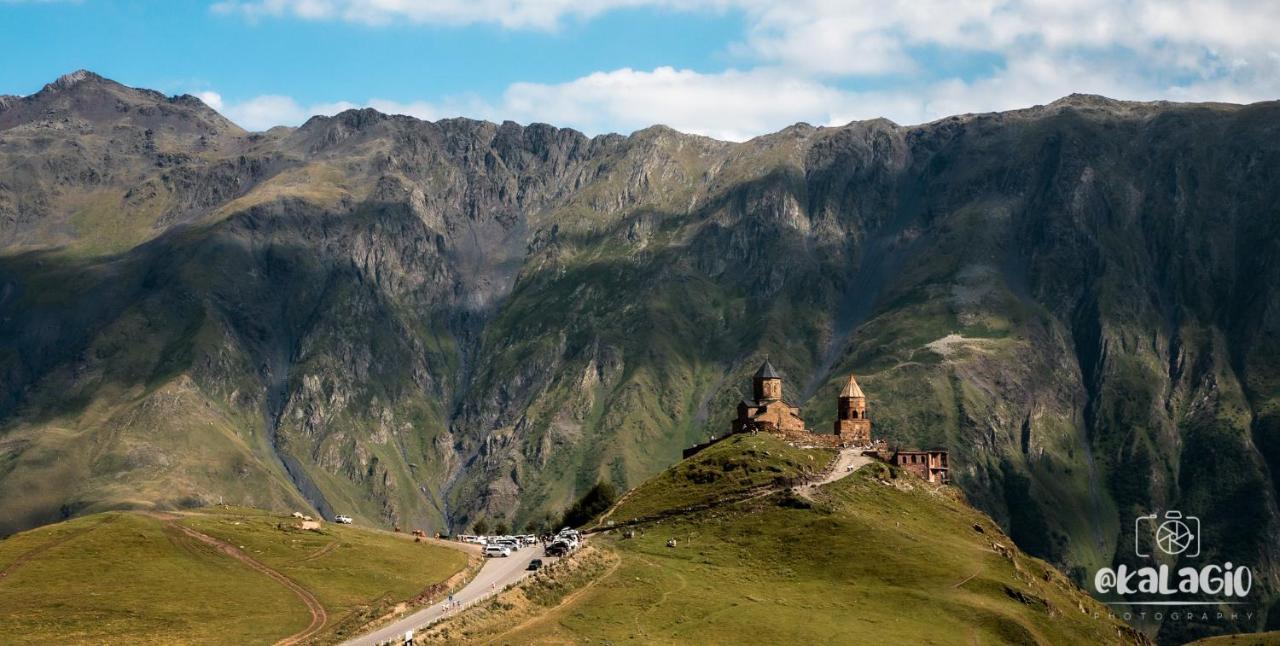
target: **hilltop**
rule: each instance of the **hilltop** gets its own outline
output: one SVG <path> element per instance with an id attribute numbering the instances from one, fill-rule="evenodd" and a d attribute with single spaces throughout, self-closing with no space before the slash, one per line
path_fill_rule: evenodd
<path id="1" fill-rule="evenodd" d="M 970 507 L 954 488 L 929 484 L 882 463 L 871 464 L 844 478 L 798 496 L 790 487 L 824 467 L 830 452 L 796 450 L 769 436 L 735 436 L 672 468 L 630 493 L 607 517 L 616 529 L 593 534 L 593 552 L 578 558 L 580 571 L 564 568 L 508 593 L 495 602 L 438 626 L 429 635 L 442 643 L 922 643 L 1127 644 L 1148 642 L 1051 566 L 1022 552 L 988 517 Z M 776 490 L 763 496 L 759 488 L 772 482 Z"/>

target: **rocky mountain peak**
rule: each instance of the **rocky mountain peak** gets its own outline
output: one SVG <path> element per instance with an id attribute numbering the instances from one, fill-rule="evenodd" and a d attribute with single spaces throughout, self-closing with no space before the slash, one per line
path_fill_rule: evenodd
<path id="1" fill-rule="evenodd" d="M 53 82 L 46 85 L 44 89 L 49 91 L 68 90 L 83 82 L 107 82 L 108 80 L 97 74 L 84 69 L 80 69 L 61 76 Z"/>
<path id="2" fill-rule="evenodd" d="M 132 124 L 144 129 L 167 130 L 203 135 L 226 132 L 237 133 L 240 129 L 197 98 L 186 95 L 170 97 L 154 90 L 130 87 L 86 70 L 78 70 L 61 76 L 34 94 L 24 97 L 7 97 L 0 107 L 0 129 L 8 129 L 25 124 L 78 123 L 86 126 Z"/>
<path id="3" fill-rule="evenodd" d="M 797 122 L 779 131 L 779 134 L 783 134 L 801 137 L 807 137 L 815 132 L 820 128 L 806 122 Z"/>
<path id="4" fill-rule="evenodd" d="M 339 128 L 343 130 L 359 131 L 388 120 L 390 116 L 375 109 L 366 107 L 348 109 L 331 116 L 325 115 L 316 115 L 311 117 L 297 129 L 300 133 L 317 132 L 326 129 Z"/>
<path id="5" fill-rule="evenodd" d="M 1118 100 L 1100 95 L 1083 93 L 1074 93 L 1049 103 L 1047 107 L 1054 108 L 1072 107 L 1077 108 L 1103 108 L 1112 109 L 1136 105 L 1141 103 Z"/>

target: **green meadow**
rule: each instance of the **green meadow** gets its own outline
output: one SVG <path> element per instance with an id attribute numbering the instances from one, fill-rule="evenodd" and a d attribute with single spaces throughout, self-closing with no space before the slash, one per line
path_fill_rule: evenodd
<path id="1" fill-rule="evenodd" d="M 124 511 L 97 514 L 20 533 L 0 542 L 0 633 L 5 643 L 130 643 L 269 644 L 307 629 L 314 619 L 302 597 L 276 580 L 205 541 L 182 532 L 181 525 L 234 546 L 239 552 L 289 579 L 315 598 L 323 608 L 322 625 L 314 636 L 319 642 L 335 641 L 466 568 L 467 556 L 461 551 L 382 531 L 326 523 L 320 532 L 276 528 L 291 525 L 293 519 L 252 509 L 222 509 L 164 517 Z"/>

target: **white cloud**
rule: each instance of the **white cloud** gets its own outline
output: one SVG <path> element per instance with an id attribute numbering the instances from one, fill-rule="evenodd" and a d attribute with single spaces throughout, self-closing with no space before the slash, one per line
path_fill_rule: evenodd
<path id="1" fill-rule="evenodd" d="M 1008 110 L 1048 103 L 1071 93 L 1089 93 L 1130 100 L 1224 101 L 1244 103 L 1280 97 L 1280 56 L 1250 66 L 1247 83 L 1236 77 L 1207 78 L 1172 86 L 1145 79 L 1134 68 L 1102 75 L 1088 58 L 1059 58 L 1030 52 L 1013 58 L 1003 70 L 975 80 L 945 79 L 925 84 L 863 91 L 846 90 L 814 79 L 791 75 L 781 68 L 758 68 L 709 74 L 664 66 L 650 71 L 627 69 L 598 72 L 564 83 L 550 84 L 522 82 L 511 85 L 496 102 L 455 98 L 440 102 L 401 102 L 373 98 L 361 103 L 341 102 L 304 106 L 288 97 L 267 95 L 217 108 L 238 124 L 255 131 L 278 125 L 298 125 L 314 114 L 331 115 L 353 107 L 371 107 L 387 114 L 403 114 L 429 120 L 460 116 L 498 121 L 545 122 L 594 134 L 632 131 L 659 123 L 684 131 L 737 142 L 802 121 L 817 125 L 842 125 L 850 121 L 886 117 L 902 125 L 921 123 L 956 114 Z"/>
<path id="2" fill-rule="evenodd" d="M 782 3 L 753 0 L 734 0 L 747 16 L 748 34 L 734 51 L 770 64 L 822 74 L 888 74 L 916 69 L 918 52 L 926 47 L 945 53 L 987 52 L 1007 56 L 1029 49 L 1061 56 L 1091 51 L 1135 58 L 1149 65 L 1194 72 L 1214 72 L 1222 59 L 1249 60 L 1278 50 L 1274 33 L 1280 25 L 1280 3 L 1233 0 L 924 0 L 896 3 L 836 0 L 800 0 Z"/>
<path id="3" fill-rule="evenodd" d="M 653 6 L 690 10 L 705 7 L 728 6 L 728 1 L 682 0 L 225 0 L 212 5 L 214 12 L 244 15 L 252 19 L 264 17 L 296 17 L 311 20 L 338 20 L 373 25 L 382 25 L 403 21 L 421 24 L 455 25 L 481 23 L 492 23 L 514 29 L 553 29 L 566 17 L 590 18 L 611 10 L 630 7 Z"/>
<path id="4" fill-rule="evenodd" d="M 387 114 L 402 114 L 428 120 L 462 116 L 500 121 L 543 122 L 575 128 L 591 134 L 614 131 L 630 132 L 659 122 L 683 131 L 737 141 L 805 119 L 822 125 L 837 115 L 830 110 L 852 99 L 852 95 L 813 81 L 791 78 L 771 70 L 733 71 L 710 75 L 664 67 L 649 71 L 625 69 L 597 73 L 562 84 L 516 83 L 509 87 L 497 103 L 488 103 L 475 98 L 437 103 L 421 101 L 407 103 L 375 98 L 360 103 L 340 102 L 305 106 L 288 96 L 264 95 L 241 102 L 226 102 L 215 92 L 201 93 L 201 99 L 247 130 L 264 130 L 276 125 L 298 125 L 314 114 L 330 115 L 355 107 L 371 107 Z"/>
<path id="5" fill-rule="evenodd" d="M 589 133 L 632 130 L 656 123 L 727 139 L 743 139 L 803 120 L 824 125 L 883 115 L 900 123 L 917 123 L 956 113 L 1009 109 L 1047 102 L 1073 92 L 1097 93 L 1124 99 L 1217 100 L 1243 102 L 1280 98 L 1280 48 L 1273 35 L 1280 26 L 1280 3 L 1222 0 L 920 0 L 895 4 L 862 0 L 707 0 L 233 0 L 216 5 L 221 12 L 380 24 L 398 22 L 449 24 L 490 23 L 513 29 L 554 29 L 566 19 L 587 18 L 618 8 L 642 5 L 680 11 L 737 11 L 745 21 L 745 32 L 726 52 L 738 68 L 714 73 L 668 67 L 601 71 L 560 83 L 518 82 L 488 103 L 474 98 L 404 103 L 372 99 L 362 105 L 430 119 L 459 115 L 498 120 L 539 121 L 575 127 Z M 229 116 L 246 127 L 302 122 L 308 114 L 335 106 L 301 106 L 287 97 L 265 96 L 225 107 Z M 946 76 L 938 75 L 938 61 L 977 55 L 996 64 Z"/>
<path id="6" fill-rule="evenodd" d="M 249 130 L 264 130 L 279 124 L 297 125 L 313 114 L 320 113 L 314 109 L 305 108 L 291 97 L 279 95 L 264 95 L 239 103 L 225 104 L 221 111 L 232 121 Z"/>
<path id="7" fill-rule="evenodd" d="M 1050 47 L 1127 45 L 1140 47 L 1157 41 L 1214 48 L 1271 47 L 1280 13 L 1280 3 L 1251 0 L 919 0 L 895 3 L 870 0 L 609 0 L 222 0 L 211 5 L 214 12 L 259 17 L 296 17 L 311 20 L 340 20 L 369 24 L 401 22 L 450 25 L 490 23 L 513 29 L 548 29 L 568 18 L 590 18 L 616 9 L 642 7 L 687 11 L 739 11 L 747 17 L 749 46 L 763 56 L 778 59 L 818 57 L 832 52 L 900 53 L 904 44 L 927 44 L 984 49 L 1003 48 L 1030 37 Z"/>
<path id="8" fill-rule="evenodd" d="M 208 106 L 217 111 L 221 111 L 224 106 L 220 93 L 209 91 L 196 92 L 196 96 Z"/>
<path id="9" fill-rule="evenodd" d="M 773 70 L 729 71 L 717 74 L 701 74 L 694 71 L 662 67 L 648 72 L 626 69 L 596 73 L 562 84 L 517 83 L 508 88 L 495 112 L 523 121 L 541 121 L 575 127 L 590 133 L 618 130 L 625 132 L 660 123 L 685 131 L 736 141 L 808 118 L 821 123 L 832 117 L 830 110 L 851 99 L 846 93 L 814 81 L 791 77 Z"/>
<path id="10" fill-rule="evenodd" d="M 196 93 L 201 100 L 242 127 L 252 131 L 263 131 L 275 126 L 298 126 L 314 115 L 330 116 L 349 109 L 370 107 L 386 114 L 406 115 L 426 120 L 433 120 L 466 114 L 489 117 L 492 107 L 476 101 L 463 102 L 459 101 L 440 105 L 424 101 L 404 102 L 375 98 L 360 103 L 347 101 L 308 104 L 304 104 L 291 97 L 282 95 L 262 95 L 242 101 L 227 101 L 217 92 L 208 91 Z"/>

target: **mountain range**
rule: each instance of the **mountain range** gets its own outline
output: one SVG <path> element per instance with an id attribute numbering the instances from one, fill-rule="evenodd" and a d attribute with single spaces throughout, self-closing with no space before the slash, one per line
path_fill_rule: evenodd
<path id="1" fill-rule="evenodd" d="M 371 523 L 460 531 L 481 518 L 520 525 L 559 511 L 600 480 L 632 486 L 680 459 L 680 449 L 725 432 L 753 371 L 767 355 L 813 428 L 830 428 L 842 380 L 854 372 L 868 396 L 874 434 L 894 444 L 948 448 L 955 483 L 1024 549 L 1061 567 L 1082 584 L 1096 568 L 1132 561 L 1136 516 L 1171 508 L 1199 518 L 1205 557 L 1250 564 L 1256 574 L 1257 615 L 1237 628 L 1280 627 L 1280 362 L 1280 104 L 1137 103 L 1080 95 L 1013 112 L 963 115 L 911 127 L 874 119 L 831 128 L 800 124 L 738 144 L 653 127 L 626 136 L 460 119 L 430 122 L 363 109 L 312 118 L 299 127 L 248 133 L 195 98 L 131 88 L 81 70 L 29 96 L 0 99 L 0 534 L 111 508 L 185 508 L 215 502 L 349 514 Z"/>

